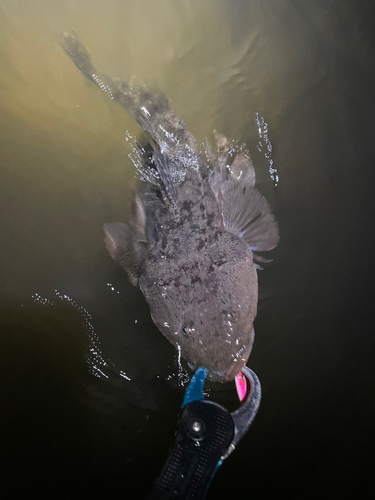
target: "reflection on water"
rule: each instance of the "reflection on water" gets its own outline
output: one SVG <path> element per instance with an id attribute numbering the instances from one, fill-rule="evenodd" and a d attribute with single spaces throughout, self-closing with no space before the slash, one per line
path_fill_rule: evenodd
<path id="1" fill-rule="evenodd" d="M 184 362 L 153 325 L 142 296 L 110 260 L 103 245 L 102 224 L 127 218 L 128 192 L 135 186 L 134 145 L 146 143 L 138 127 L 120 108 L 86 82 L 58 45 L 58 34 L 74 29 L 104 73 L 125 77 L 132 74 L 161 88 L 201 145 L 217 130 L 236 142 L 249 144 L 260 190 L 270 202 L 280 224 L 281 242 L 270 265 L 259 274 L 260 296 L 255 345 L 250 362 L 263 384 L 263 401 L 251 431 L 215 477 L 207 498 L 278 498 L 309 499 L 325 493 L 366 499 L 369 444 L 373 426 L 368 386 L 373 377 L 373 329 L 368 319 L 373 306 L 371 280 L 373 240 L 372 190 L 368 169 L 373 163 L 374 71 L 371 16 L 367 2 L 278 0 L 190 0 L 26 1 L 3 0 L 0 4 L 0 264 L 0 337 L 2 410 L 0 417 L 3 432 L 0 453 L 8 481 L 1 485 L 3 498 L 15 498 L 27 487 L 42 497 L 63 498 L 75 488 L 79 496 L 97 498 L 107 494 L 138 492 L 133 498 L 146 498 L 171 446 L 179 407 L 188 376 Z M 206 388 L 212 398 L 229 404 L 233 395 L 226 386 Z"/>

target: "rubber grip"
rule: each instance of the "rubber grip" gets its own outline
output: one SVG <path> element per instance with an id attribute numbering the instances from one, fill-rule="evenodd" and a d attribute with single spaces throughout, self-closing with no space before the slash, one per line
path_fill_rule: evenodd
<path id="1" fill-rule="evenodd" d="M 208 487 L 218 467 L 221 463 L 221 459 L 226 453 L 234 437 L 234 423 L 230 413 L 222 406 L 214 402 L 203 400 L 198 400 L 186 405 L 182 412 L 174 446 L 162 472 L 156 483 L 152 498 L 154 500 L 200 500 L 205 497 Z"/>

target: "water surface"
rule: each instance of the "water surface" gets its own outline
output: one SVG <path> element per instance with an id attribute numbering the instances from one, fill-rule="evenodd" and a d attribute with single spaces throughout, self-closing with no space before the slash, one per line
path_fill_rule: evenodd
<path id="1" fill-rule="evenodd" d="M 172 443 L 179 406 L 188 375 L 174 350 L 153 325 L 141 293 L 129 284 L 123 271 L 115 266 L 104 249 L 102 224 L 126 219 L 129 194 L 136 180 L 126 133 L 143 140 L 136 123 L 83 78 L 58 45 L 58 34 L 71 29 L 77 32 L 100 70 L 120 76 L 135 75 L 160 87 L 200 143 L 215 130 L 250 146 L 260 190 L 269 199 L 280 225 L 281 241 L 269 266 L 260 273 L 260 296 L 255 345 L 249 363 L 261 379 L 264 394 L 260 411 L 248 435 L 218 473 L 206 498 L 307 499 L 330 495 L 345 498 L 371 498 L 369 453 L 373 440 L 374 341 L 372 324 L 374 231 L 372 170 L 374 159 L 374 74 L 371 10 L 368 2 L 279 0 L 121 1 L 94 2 L 3 0 L 0 4 L 0 299 L 2 426 L 1 449 L 4 478 L 1 488 L 3 498 L 18 498 L 26 487 L 40 498 L 62 498 L 76 490 L 81 497 L 99 498 L 108 495 L 145 499 Z M 232 387 L 212 387 L 210 397 L 225 404 L 233 401 Z M 267 124 L 268 140 L 260 130 L 255 117 Z M 270 176 L 270 159 L 279 179 Z"/>

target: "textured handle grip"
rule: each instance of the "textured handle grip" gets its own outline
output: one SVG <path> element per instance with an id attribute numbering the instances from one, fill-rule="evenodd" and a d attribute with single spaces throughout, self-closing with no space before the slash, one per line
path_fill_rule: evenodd
<path id="1" fill-rule="evenodd" d="M 174 499 L 185 500 L 200 500 L 204 498 L 210 483 L 218 467 L 221 463 L 221 457 L 225 455 L 234 437 L 234 424 L 230 413 L 217 403 L 203 400 L 199 400 L 186 405 L 182 412 L 174 446 L 170 454 L 167 462 L 161 474 L 156 483 L 152 500 L 170 500 Z"/>

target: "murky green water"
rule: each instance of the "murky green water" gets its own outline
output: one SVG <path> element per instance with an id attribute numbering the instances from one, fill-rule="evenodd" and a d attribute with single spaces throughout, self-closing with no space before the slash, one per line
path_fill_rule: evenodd
<path id="1" fill-rule="evenodd" d="M 281 243 L 273 253 L 274 262 L 260 273 L 260 297 L 255 346 L 249 362 L 262 381 L 263 397 L 260 411 L 247 437 L 219 471 L 206 498 L 305 499 L 337 495 L 343 498 L 370 498 L 370 464 L 367 458 L 373 438 L 374 347 L 371 314 L 373 302 L 373 189 L 371 178 L 374 159 L 374 67 L 370 2 L 337 1 L 157 0 L 99 2 L 0 0 L 0 342 L 2 498 L 19 498 L 25 490 L 39 498 L 122 496 L 126 498 L 146 498 L 171 446 L 187 374 L 175 351 L 153 325 L 141 293 L 127 282 L 125 274 L 111 261 L 103 245 L 102 223 L 126 219 L 128 194 L 134 186 L 135 172 L 125 134 L 141 138 L 139 128 L 123 111 L 85 81 L 58 45 L 58 34 L 73 28 L 87 47 L 95 65 L 104 72 L 120 76 L 135 75 L 160 87 L 173 102 L 173 106 L 200 143 L 215 129 L 250 146 L 260 189 L 270 202 L 280 225 Z M 233 387 L 212 388 L 211 397 L 230 404 Z M 260 137 L 254 114 L 268 123 L 268 137 Z M 280 178 L 277 187 L 269 174 L 270 158 Z M 272 156 L 266 156 L 267 144 L 273 145 Z"/>

